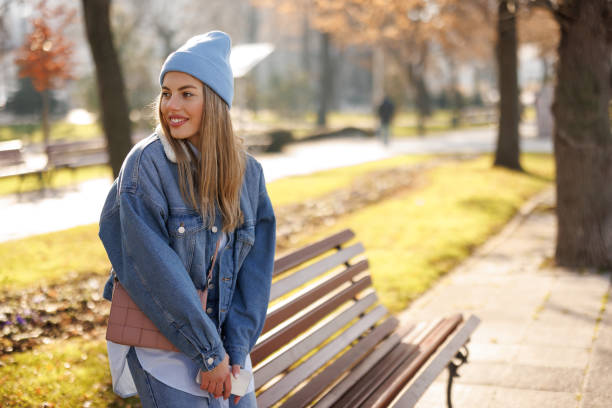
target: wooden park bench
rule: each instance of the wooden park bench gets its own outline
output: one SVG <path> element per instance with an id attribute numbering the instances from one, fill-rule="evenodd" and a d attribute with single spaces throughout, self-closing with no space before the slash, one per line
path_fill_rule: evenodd
<path id="1" fill-rule="evenodd" d="M 8 140 L 10 141 L 0 142 L 0 167 L 13 166 L 19 165 L 24 163 L 23 150 L 23 146 L 21 140 Z"/>
<path id="2" fill-rule="evenodd" d="M 0 143 L 0 177 L 6 177 L 19 176 L 20 180 L 18 191 L 20 193 L 24 177 L 33 174 L 38 176 L 41 187 L 50 186 L 52 174 L 56 170 L 66 168 L 74 170 L 81 167 L 108 164 L 108 154 L 106 148 L 106 141 L 102 138 L 82 141 L 66 141 L 50 143 L 45 149 L 47 161 L 31 165 L 26 165 L 22 152 L 22 142 L 18 140 Z"/>
<path id="3" fill-rule="evenodd" d="M 355 237 L 352 231 L 346 230 L 275 260 L 274 279 L 271 291 L 271 301 L 262 335 L 251 353 L 259 407 L 281 406 L 293 408 L 310 406 L 321 407 L 412 407 L 446 366 L 450 371 L 447 393 L 447 406 L 451 407 L 451 388 L 458 366 L 467 360 L 466 343 L 480 321 L 474 315 L 466 319 L 460 314 L 440 318 L 434 321 L 417 323 L 404 327 L 378 302 L 368 270 L 368 262 L 363 255 L 364 249 L 361 243 L 346 244 Z"/>
<path id="4" fill-rule="evenodd" d="M 108 156 L 105 139 L 100 138 L 96 139 L 77 141 L 65 141 L 52 143 L 45 147 L 45 152 L 48 158 L 46 166 L 40 171 L 46 175 L 46 184 L 50 186 L 53 172 L 60 169 L 70 169 L 74 179 L 76 169 L 89 166 L 108 164 Z"/>
<path id="5" fill-rule="evenodd" d="M 79 141 L 74 141 L 58 142 L 51 144 L 46 147 L 46 153 L 48 157 L 47 169 L 52 170 L 62 168 L 68 168 L 73 170 L 82 167 L 94 165 L 99 165 L 108 163 L 108 155 L 106 147 L 106 141 L 103 138 Z"/>

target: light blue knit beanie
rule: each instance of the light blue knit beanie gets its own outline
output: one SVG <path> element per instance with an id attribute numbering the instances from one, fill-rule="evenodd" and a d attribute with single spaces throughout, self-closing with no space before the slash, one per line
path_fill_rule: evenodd
<path id="1" fill-rule="evenodd" d="M 216 92 L 227 104 L 231 109 L 234 91 L 233 75 L 230 63 L 231 39 L 226 33 L 219 31 L 213 31 L 190 38 L 184 45 L 168 56 L 162 67 L 159 79 L 161 87 L 166 72 L 177 71 L 186 73 L 200 80 Z"/>

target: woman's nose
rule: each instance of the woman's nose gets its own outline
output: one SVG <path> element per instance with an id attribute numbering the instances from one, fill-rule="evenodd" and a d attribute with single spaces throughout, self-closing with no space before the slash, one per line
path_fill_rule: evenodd
<path id="1" fill-rule="evenodd" d="M 172 110 L 176 110 L 180 109 L 181 106 L 180 101 L 178 97 L 174 95 L 173 95 L 169 97 L 167 103 L 167 109 Z"/>

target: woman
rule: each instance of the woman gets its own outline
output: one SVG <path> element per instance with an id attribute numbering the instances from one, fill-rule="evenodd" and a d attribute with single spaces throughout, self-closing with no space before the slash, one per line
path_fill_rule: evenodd
<path id="1" fill-rule="evenodd" d="M 275 245 L 275 220 L 260 164 L 245 152 L 233 134 L 229 111 L 233 97 L 233 77 L 229 61 L 231 43 L 227 34 L 216 31 L 194 37 L 167 58 L 160 72 L 159 125 L 154 134 L 137 144 L 126 157 L 119 175 L 111 188 L 101 214 L 99 234 L 117 277 L 134 301 L 161 332 L 180 352 L 173 352 L 107 343 L 114 391 L 124 398 L 138 393 L 144 406 L 202 407 L 225 406 L 256 407 L 252 381 L 246 395 L 228 400 L 231 390 L 230 375 L 238 376 L 241 369 L 251 370 L 249 354 L 263 328 L 269 297 Z M 113 281 L 112 275 L 104 289 L 104 298 L 111 300 Z M 208 294 L 205 306 L 198 294 L 206 289 Z M 206 281 L 212 265 L 212 279 Z"/>

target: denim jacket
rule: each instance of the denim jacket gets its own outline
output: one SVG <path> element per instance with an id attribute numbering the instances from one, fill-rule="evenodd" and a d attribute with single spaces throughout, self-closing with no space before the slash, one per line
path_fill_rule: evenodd
<path id="1" fill-rule="evenodd" d="M 99 236 L 104 246 L 117 277 L 134 301 L 168 339 L 183 353 L 188 356 L 203 370 L 211 370 L 222 361 L 227 351 L 231 363 L 244 366 L 246 355 L 250 352 L 263 328 L 269 299 L 275 247 L 275 217 L 266 189 L 261 165 L 248 154 L 240 198 L 240 205 L 244 218 L 242 226 L 228 233 L 223 262 L 219 262 L 218 315 L 211 318 L 202 307 L 197 291 L 204 289 L 207 273 L 221 228 L 221 217 L 217 216 L 213 227 L 182 198 L 179 187 L 177 166 L 174 154 L 162 131 L 158 131 L 134 146 L 124 161 L 120 173 L 111 188 L 101 214 Z M 104 288 L 104 297 L 111 301 L 113 280 L 112 274 Z"/>

